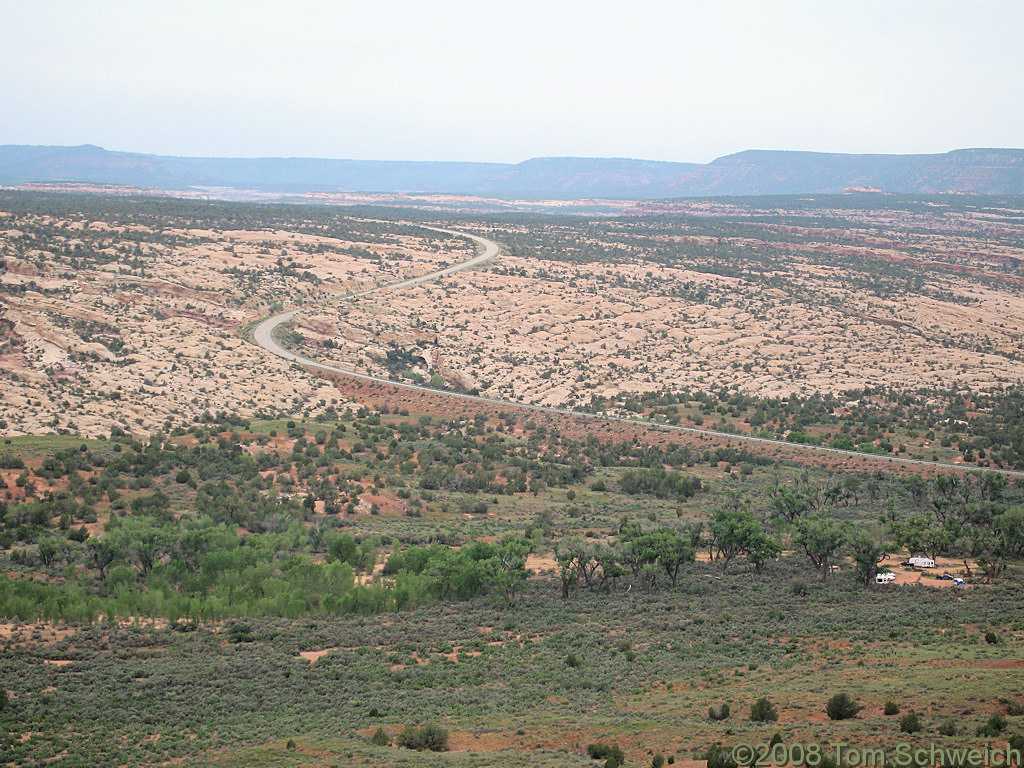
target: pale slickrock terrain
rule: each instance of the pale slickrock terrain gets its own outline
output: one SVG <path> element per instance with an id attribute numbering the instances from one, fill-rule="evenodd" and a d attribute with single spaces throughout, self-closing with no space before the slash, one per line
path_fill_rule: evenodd
<path id="1" fill-rule="evenodd" d="M 701 225 L 607 223 L 605 232 L 536 223 L 529 247 L 511 247 L 489 270 L 460 273 L 443 281 L 376 295 L 320 312 L 300 324 L 308 355 L 363 371 L 426 380 L 439 376 L 450 387 L 539 404 L 587 405 L 595 395 L 609 397 L 663 390 L 734 388 L 749 394 L 773 397 L 844 391 L 884 385 L 900 389 L 959 387 L 978 392 L 1024 381 L 1022 278 L 1004 265 L 1024 255 L 1011 239 L 1024 236 L 1020 226 L 993 225 L 978 217 L 933 217 L 843 212 L 840 229 L 769 224 L 761 230 L 773 239 L 703 234 Z M 487 234 L 500 242 L 523 241 L 524 227 L 496 227 Z M 910 227 L 930 230 L 906 234 Z"/>
<path id="2" fill-rule="evenodd" d="M 300 231 L 170 226 L 177 223 L 156 218 L 155 225 L 117 225 L 96 218 L 6 214 L 0 221 L 0 384 L 0 434 L 29 434 L 65 430 L 89 436 L 107 434 L 114 425 L 136 433 L 149 433 L 170 422 L 187 424 L 204 413 L 316 413 L 329 406 L 345 407 L 345 398 L 328 380 L 306 373 L 244 341 L 239 332 L 280 304 L 296 304 L 417 274 L 466 258 L 473 251 L 466 242 L 432 234 L 377 233 L 380 226 L 352 224 L 353 232 L 341 238 Z"/>

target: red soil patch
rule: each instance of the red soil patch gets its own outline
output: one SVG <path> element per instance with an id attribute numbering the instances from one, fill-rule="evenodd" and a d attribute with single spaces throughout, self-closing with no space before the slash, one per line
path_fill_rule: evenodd
<path id="1" fill-rule="evenodd" d="M 543 572 L 554 572 L 557 568 L 557 561 L 553 555 L 542 555 L 531 554 L 527 556 L 525 564 L 527 569 L 539 575 Z"/>
<path id="2" fill-rule="evenodd" d="M 339 649 L 335 647 L 321 650 L 311 651 L 300 651 L 298 656 L 308 661 L 312 664 L 315 664 L 321 657 Z"/>
<path id="3" fill-rule="evenodd" d="M 897 578 L 891 583 L 897 585 L 917 585 L 943 588 L 954 587 L 954 581 L 936 578 L 943 574 L 965 578 L 967 586 L 980 586 L 977 582 L 979 578 L 976 562 L 968 561 L 971 568 L 971 576 L 967 574 L 962 560 L 940 557 L 936 559 L 936 567 L 928 569 L 920 569 L 909 566 L 898 565 L 910 556 L 899 554 L 894 554 L 880 566 L 880 572 L 888 572 L 895 573 Z"/>
<path id="4" fill-rule="evenodd" d="M 360 501 L 368 505 L 378 504 L 379 509 L 379 513 L 383 515 L 399 515 L 404 514 L 405 504 L 399 500 L 385 495 L 365 493 L 359 496 Z"/>

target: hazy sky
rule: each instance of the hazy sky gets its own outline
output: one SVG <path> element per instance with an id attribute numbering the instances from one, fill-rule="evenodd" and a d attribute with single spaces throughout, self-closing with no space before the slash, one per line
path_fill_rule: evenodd
<path id="1" fill-rule="evenodd" d="M 1024 147 L 1024 1 L 819 0 L 570 2 L 404 1 L 171 1 L 0 0 L 0 144 L 97 144 L 110 149 L 179 155 L 300 156 L 372 159 L 519 161 L 538 155 L 612 156 L 699 162 L 749 148 L 888 153 L 940 152 L 963 147 Z"/>

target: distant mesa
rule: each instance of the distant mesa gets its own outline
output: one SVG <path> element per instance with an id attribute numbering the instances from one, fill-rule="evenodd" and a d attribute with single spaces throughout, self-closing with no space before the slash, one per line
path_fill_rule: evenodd
<path id="1" fill-rule="evenodd" d="M 900 155 L 823 153 L 791 151 L 751 150 L 725 156 L 703 165 L 618 158 L 535 158 L 516 164 L 459 162 L 371 161 L 304 158 L 218 158 L 174 157 L 110 151 L 93 145 L 57 146 L 0 145 L 0 184 L 10 186 L 32 183 L 75 183 L 121 185 L 172 191 L 216 187 L 282 193 L 334 192 L 387 193 L 440 193 L 500 197 L 640 199 L 691 197 L 879 192 L 917 194 L 962 193 L 990 195 L 1024 195 L 1024 149 L 961 149 L 942 154 Z"/>

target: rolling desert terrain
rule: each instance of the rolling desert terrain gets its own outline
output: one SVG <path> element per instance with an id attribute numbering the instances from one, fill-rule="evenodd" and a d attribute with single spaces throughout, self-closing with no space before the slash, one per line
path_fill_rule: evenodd
<path id="1" fill-rule="evenodd" d="M 961 197 L 901 198 L 880 195 L 644 203 L 619 216 L 492 215 L 20 193 L 0 197 L 0 670 L 0 761 L 8 764 L 242 766 L 593 766 L 735 768 L 744 745 L 828 746 L 840 739 L 859 747 L 1024 748 L 1021 595 L 1024 548 L 1024 401 L 1021 354 L 1024 200 Z M 341 373 L 291 363 L 281 353 L 336 366 Z M 912 554 L 933 557 L 937 567 L 908 564 Z"/>
<path id="2" fill-rule="evenodd" d="M 487 229 L 488 236 L 517 243 L 493 268 L 344 304 L 338 312 L 309 310 L 296 323 L 309 348 L 328 346 L 331 361 L 385 374 L 388 350 L 420 356 L 412 371 L 428 378 L 436 372 L 452 385 L 503 397 L 553 405 L 588 405 L 595 395 L 606 398 L 671 389 L 727 388 L 772 397 L 840 392 L 878 386 L 908 389 L 960 386 L 969 390 L 988 390 L 1021 381 L 1024 364 L 1018 353 L 1024 336 L 1024 280 L 1016 251 L 1005 242 L 1024 239 L 1024 225 L 1013 222 L 990 226 L 986 217 L 932 215 L 889 220 L 865 215 L 855 230 L 845 218 L 843 229 L 767 223 L 749 225 L 743 234 L 708 234 L 717 216 L 687 222 L 621 218 L 598 228 L 538 224 L 524 231 L 498 225 Z"/>
<path id="3" fill-rule="evenodd" d="M 175 225 L 174 217 L 160 217 L 158 222 L 67 216 L 0 211 L 0 244 L 4 267 L 0 280 L 0 373 L 4 380 L 0 417 L 10 435 L 66 430 L 92 437 L 109 433 L 112 426 L 147 434 L 178 420 L 188 421 L 205 412 L 251 413 L 295 409 L 315 414 L 328 405 L 344 407 L 343 396 L 331 383 L 296 370 L 242 340 L 240 330 L 281 304 L 296 305 L 427 272 L 464 259 L 473 252 L 469 243 L 420 229 L 389 232 L 377 224 L 349 221 L 343 233 L 319 234 L 316 227 L 246 229 L 237 222 L 217 221 L 208 228 Z"/>

